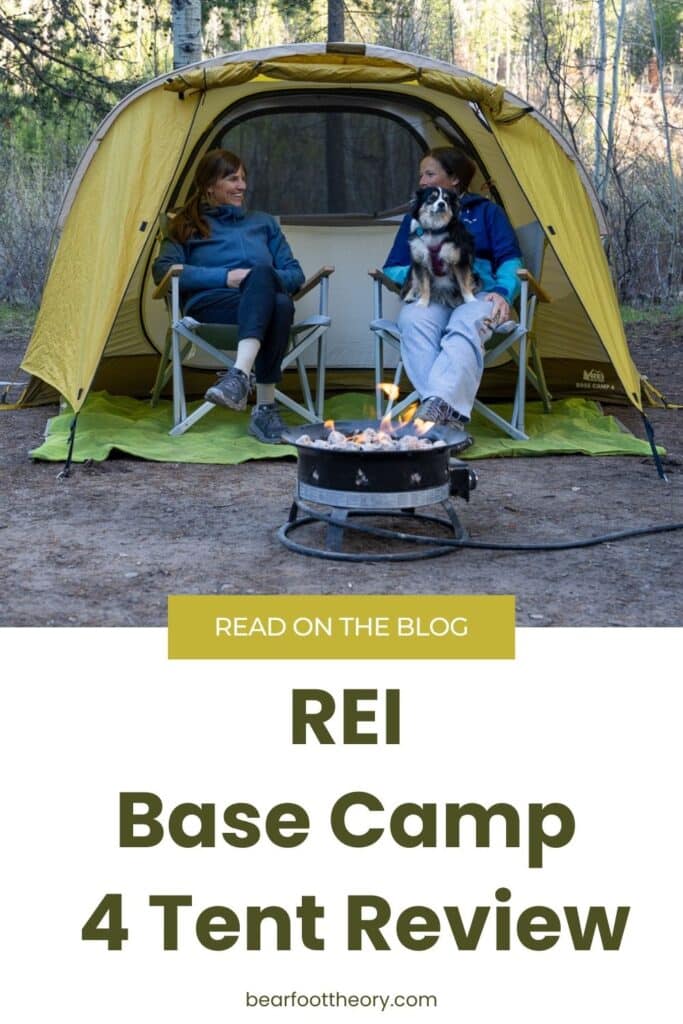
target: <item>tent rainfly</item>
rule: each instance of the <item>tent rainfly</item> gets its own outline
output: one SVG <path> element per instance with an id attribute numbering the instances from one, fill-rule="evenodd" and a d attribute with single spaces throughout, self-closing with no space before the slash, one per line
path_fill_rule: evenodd
<path id="1" fill-rule="evenodd" d="M 207 149 L 222 145 L 241 154 L 255 190 L 249 204 L 278 215 L 292 247 L 308 273 L 324 262 L 338 267 L 331 283 L 332 330 L 328 344 L 328 378 L 371 366 L 372 299 L 367 270 L 382 264 L 414 184 L 417 165 L 427 146 L 460 145 L 473 157 L 479 169 L 472 186 L 501 202 L 515 227 L 537 219 L 548 239 L 541 283 L 553 300 L 536 311 L 535 332 L 551 393 L 630 402 L 642 409 L 641 379 L 629 353 L 602 241 L 604 226 L 600 205 L 574 151 L 544 117 L 506 89 L 449 64 L 381 47 L 328 43 L 284 46 L 225 55 L 152 80 L 122 100 L 95 132 L 70 185 L 59 217 L 59 239 L 35 328 L 22 364 L 31 377 L 18 405 L 54 401 L 56 391 L 77 412 L 92 388 L 141 397 L 150 390 L 165 332 L 163 304 L 152 301 L 150 271 L 162 212 L 184 201 L 198 159 Z M 503 397 L 513 377 L 487 370 L 481 392 L 489 397 Z"/>

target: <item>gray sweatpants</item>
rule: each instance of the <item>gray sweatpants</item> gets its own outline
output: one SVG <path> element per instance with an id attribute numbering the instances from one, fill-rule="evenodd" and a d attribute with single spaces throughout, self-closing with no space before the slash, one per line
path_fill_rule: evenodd
<path id="1" fill-rule="evenodd" d="M 435 396 L 443 399 L 463 417 L 469 418 L 483 372 L 483 347 L 493 331 L 485 319 L 492 315 L 493 305 L 489 300 L 476 300 L 469 303 L 464 303 L 454 309 L 438 303 L 421 306 L 416 302 L 404 303 L 399 315 L 398 324 L 401 334 L 401 353 L 407 375 L 421 399 Z"/>

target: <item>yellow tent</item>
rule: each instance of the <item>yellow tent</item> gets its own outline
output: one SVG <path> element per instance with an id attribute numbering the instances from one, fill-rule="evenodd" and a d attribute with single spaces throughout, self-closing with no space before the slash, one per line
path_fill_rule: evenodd
<path id="1" fill-rule="evenodd" d="M 59 215 L 61 235 L 33 334 L 22 365 L 32 376 L 20 404 L 53 400 L 55 390 L 77 411 L 93 386 L 121 394 L 145 395 L 151 386 L 166 325 L 160 303 L 151 300 L 150 273 L 160 212 L 183 201 L 198 159 L 209 148 L 221 144 L 240 153 L 266 209 L 279 215 L 287 237 L 307 272 L 326 262 L 338 266 L 331 283 L 332 329 L 327 366 L 347 373 L 371 365 L 371 291 L 365 271 L 383 262 L 414 179 L 416 165 L 426 146 L 462 145 L 479 164 L 473 190 L 487 190 L 503 204 L 514 227 L 538 219 L 548 241 L 542 284 L 554 301 L 538 310 L 535 329 L 551 393 L 628 401 L 641 408 L 641 378 L 630 357 L 601 239 L 604 229 L 600 207 L 577 156 L 550 123 L 518 97 L 459 68 L 419 56 L 378 47 L 343 44 L 305 44 L 226 55 L 153 80 L 126 97 L 103 122 L 84 153 Z M 482 391 L 500 395 L 507 384 L 494 370 L 487 372 Z"/>

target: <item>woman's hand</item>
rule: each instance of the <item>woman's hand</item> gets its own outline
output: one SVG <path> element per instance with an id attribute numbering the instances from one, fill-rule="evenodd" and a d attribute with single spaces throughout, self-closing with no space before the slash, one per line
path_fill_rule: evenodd
<path id="1" fill-rule="evenodd" d="M 248 276 L 251 268 L 236 268 L 227 272 L 226 277 L 226 283 L 228 288 L 238 288 L 242 281 Z"/>
<path id="2" fill-rule="evenodd" d="M 477 296 L 481 300 L 490 302 L 492 307 L 491 314 L 488 319 L 494 327 L 513 319 L 512 309 L 506 300 L 498 293 L 485 293 Z"/>

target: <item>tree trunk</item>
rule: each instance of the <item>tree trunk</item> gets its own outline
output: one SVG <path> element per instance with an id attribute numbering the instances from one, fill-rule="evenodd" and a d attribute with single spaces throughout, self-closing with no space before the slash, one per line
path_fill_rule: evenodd
<path id="1" fill-rule="evenodd" d="M 607 56 L 607 37 L 605 0 L 598 0 L 597 8 L 598 16 L 598 49 L 599 53 L 597 61 L 597 84 L 594 139 L 595 152 L 594 159 L 594 181 L 597 189 L 601 190 L 604 172 L 603 149 L 604 141 L 605 87 Z"/>
<path id="2" fill-rule="evenodd" d="M 667 283 L 669 290 L 669 295 L 677 287 L 680 279 L 680 251 L 679 228 L 678 187 L 671 142 L 671 130 L 666 99 L 664 76 L 664 60 L 659 36 L 656 16 L 652 0 L 648 0 L 648 10 L 659 76 L 659 87 L 663 118 L 663 129 L 666 147 L 667 161 L 671 192 L 671 245 L 667 271 Z"/>
<path id="3" fill-rule="evenodd" d="M 344 41 L 344 0 L 328 0 L 328 30 L 327 35 L 328 41 Z"/>
<path id="4" fill-rule="evenodd" d="M 343 116 L 328 113 L 325 122 L 326 177 L 328 193 L 328 211 L 341 213 L 346 211 L 346 193 L 344 177 L 344 157 Z M 344 0 L 328 0 L 328 41 L 344 42 Z"/>
<path id="5" fill-rule="evenodd" d="M 607 186 L 609 172 L 615 163 L 615 124 L 620 95 L 620 67 L 624 30 L 626 18 L 626 0 L 620 0 L 620 9 L 617 16 L 617 24 L 613 58 L 612 79 L 612 90 L 610 99 L 603 178 L 601 183 L 597 183 L 601 200 L 606 203 Z"/>
<path id="6" fill-rule="evenodd" d="M 173 50 L 173 65 L 175 69 L 200 61 L 202 57 L 201 14 L 201 0 L 172 0 Z"/>

